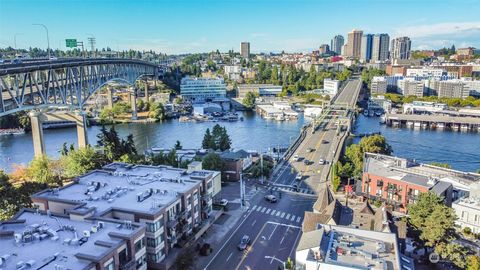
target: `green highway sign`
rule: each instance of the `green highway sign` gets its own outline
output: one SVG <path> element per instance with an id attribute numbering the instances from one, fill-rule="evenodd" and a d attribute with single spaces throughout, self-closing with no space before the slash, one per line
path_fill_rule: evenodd
<path id="1" fill-rule="evenodd" d="M 66 39 L 66 47 L 70 48 L 74 48 L 77 47 L 77 40 L 75 39 Z"/>

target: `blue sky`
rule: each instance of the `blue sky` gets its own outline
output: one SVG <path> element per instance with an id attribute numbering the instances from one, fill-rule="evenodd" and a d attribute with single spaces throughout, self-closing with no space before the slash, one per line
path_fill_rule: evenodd
<path id="1" fill-rule="evenodd" d="M 252 52 L 289 51 L 307 51 L 316 48 L 323 43 L 330 43 L 330 39 L 336 34 L 346 35 L 353 27 L 371 33 L 389 32 L 391 38 L 402 35 L 411 36 L 414 49 L 426 49 L 450 46 L 453 42 L 457 47 L 474 46 L 480 49 L 480 0 L 327 0 L 223 0 L 178 0 L 174 1 L 162 0 L 115 0 L 0 0 L 0 47 L 12 46 L 17 32 L 17 46 L 23 48 L 31 46 L 46 47 L 45 31 L 32 23 L 43 23 L 49 27 L 51 47 L 65 49 L 65 38 L 74 38 L 85 41 L 91 35 L 96 37 L 98 47 L 109 46 L 114 49 L 146 49 L 169 53 L 206 52 L 217 49 L 224 51 L 231 49 L 238 51 L 240 41 L 250 41 Z"/>

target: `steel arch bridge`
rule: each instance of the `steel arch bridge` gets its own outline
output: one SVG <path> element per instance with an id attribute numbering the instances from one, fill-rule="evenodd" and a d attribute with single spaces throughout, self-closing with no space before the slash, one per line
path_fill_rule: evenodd
<path id="1" fill-rule="evenodd" d="M 82 110 L 85 103 L 99 88 L 112 81 L 121 81 L 133 85 L 138 78 L 145 76 L 157 76 L 158 66 L 145 61 L 124 59 L 63 59 L 65 60 L 29 62 L 18 64 L 8 64 L 0 65 L 0 117 L 20 111 L 47 108 L 57 108 Z"/>

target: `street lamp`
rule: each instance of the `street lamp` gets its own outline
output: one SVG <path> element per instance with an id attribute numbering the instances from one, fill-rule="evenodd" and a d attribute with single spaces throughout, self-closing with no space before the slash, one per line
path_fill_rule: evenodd
<path id="1" fill-rule="evenodd" d="M 19 35 L 23 35 L 23 33 L 15 33 L 14 36 L 14 44 L 15 54 L 18 54 L 17 49 L 16 37 Z"/>
<path id="2" fill-rule="evenodd" d="M 40 26 L 44 28 L 46 32 L 47 40 L 47 51 L 48 57 L 50 60 L 50 51 L 49 36 L 49 32 L 47 26 L 43 24 L 32 24 L 35 25 Z"/>

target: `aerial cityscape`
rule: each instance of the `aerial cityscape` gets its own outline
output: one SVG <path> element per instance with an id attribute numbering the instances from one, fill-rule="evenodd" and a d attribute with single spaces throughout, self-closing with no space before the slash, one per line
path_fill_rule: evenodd
<path id="1" fill-rule="evenodd" d="M 374 270 L 457 269 L 480 270 L 480 20 L 480 1 L 366 0 L 335 2 L 304 0 L 177 0 L 100 0 L 96 1 L 52 0 L 0 0 L 0 269 L 170 270 Z"/>

